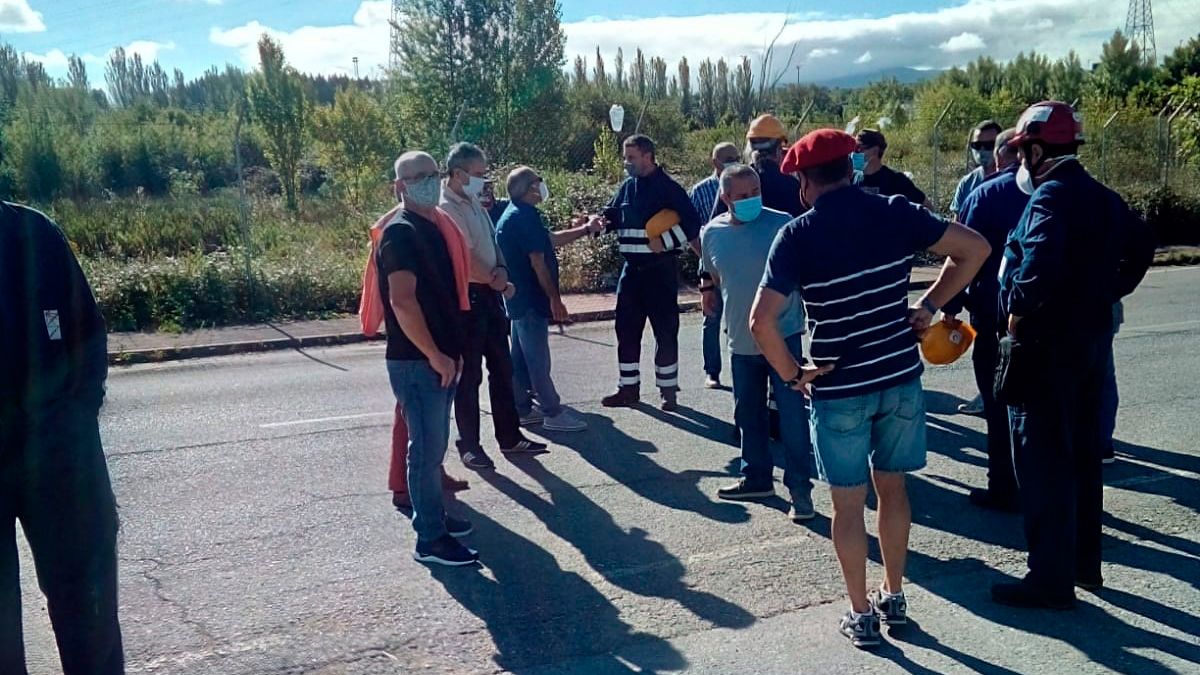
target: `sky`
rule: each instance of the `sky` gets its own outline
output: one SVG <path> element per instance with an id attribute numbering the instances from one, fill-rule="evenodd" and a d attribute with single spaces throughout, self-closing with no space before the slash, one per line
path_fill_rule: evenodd
<path id="1" fill-rule="evenodd" d="M 773 59 L 775 77 L 816 81 L 898 67 L 936 69 L 962 65 L 984 54 L 1004 61 L 1031 49 L 1057 58 L 1075 49 L 1087 64 L 1098 58 L 1101 44 L 1126 21 L 1127 0 L 859 0 L 851 4 L 809 0 L 564 0 L 561 4 L 568 70 L 577 54 L 585 55 L 590 69 L 598 46 L 610 71 L 617 47 L 624 47 L 627 62 L 636 47 L 673 65 L 684 55 L 694 64 L 706 58 L 749 56 L 757 65 L 771 37 L 780 32 Z M 0 0 L 0 38 L 28 57 L 43 61 L 51 75 L 65 75 L 67 54 L 82 54 L 94 84 L 102 82 L 104 60 L 116 45 L 194 77 L 210 66 L 231 63 L 252 69 L 256 64 L 255 42 L 264 31 L 281 40 L 288 60 L 302 72 L 352 74 L 356 56 L 363 76 L 376 72 L 387 62 L 389 0 L 89 0 Z M 1200 31 L 1200 0 L 1154 0 L 1159 57 Z"/>

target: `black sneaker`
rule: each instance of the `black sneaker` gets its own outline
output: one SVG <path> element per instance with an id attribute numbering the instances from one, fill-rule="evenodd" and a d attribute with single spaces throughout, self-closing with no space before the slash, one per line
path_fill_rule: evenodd
<path id="1" fill-rule="evenodd" d="M 495 469 L 494 461 L 480 448 L 471 450 L 461 451 L 460 456 L 463 465 L 474 470 L 482 470 Z"/>
<path id="2" fill-rule="evenodd" d="M 875 647 L 880 644 L 880 618 L 871 612 L 857 617 L 850 611 L 840 621 L 839 629 L 841 633 L 848 638 L 855 647 L 862 649 Z"/>
<path id="3" fill-rule="evenodd" d="M 425 543 L 418 542 L 413 555 L 414 559 L 420 562 L 436 564 L 447 566 L 465 566 L 477 563 L 479 558 L 477 552 L 462 545 L 455 539 L 448 534 L 435 540 Z"/>
<path id="4" fill-rule="evenodd" d="M 907 618 L 907 604 L 903 592 L 890 596 L 885 596 L 882 589 L 871 590 L 868 599 L 872 608 L 882 621 L 890 626 L 904 625 L 908 623 Z"/>
<path id="5" fill-rule="evenodd" d="M 792 493 L 792 505 L 789 510 L 789 517 L 793 522 L 798 524 L 815 518 L 815 512 L 811 496 L 811 490 Z"/>
<path id="6" fill-rule="evenodd" d="M 1021 510 L 1015 496 L 1003 496 L 996 492 L 982 488 L 972 488 L 968 497 L 971 504 L 980 508 L 1007 513 L 1017 513 Z"/>
<path id="7" fill-rule="evenodd" d="M 741 501 L 765 498 L 774 496 L 775 492 L 772 484 L 764 487 L 758 487 L 750 484 L 743 478 L 734 484 L 718 489 L 717 494 L 718 498 L 731 501 Z"/>
<path id="8" fill-rule="evenodd" d="M 523 438 L 514 445 L 506 448 L 501 448 L 501 453 L 512 454 L 535 454 L 542 453 L 547 451 L 547 445 L 542 443 Z"/>
<path id="9" fill-rule="evenodd" d="M 447 532 L 453 537 L 458 538 L 469 536 L 473 531 L 473 527 L 471 523 L 464 519 L 459 519 L 446 515 L 444 521 Z"/>

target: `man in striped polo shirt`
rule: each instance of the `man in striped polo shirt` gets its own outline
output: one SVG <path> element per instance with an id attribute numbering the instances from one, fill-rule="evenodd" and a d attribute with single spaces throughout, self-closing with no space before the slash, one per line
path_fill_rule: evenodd
<path id="1" fill-rule="evenodd" d="M 832 536 L 852 605 L 839 628 L 858 648 L 878 645 L 880 619 L 892 625 L 906 623 L 906 604 L 901 588 L 911 519 L 904 474 L 926 466 L 925 412 L 917 336 L 929 326 L 935 313 L 971 281 L 991 250 L 985 239 L 973 231 L 939 217 L 899 196 L 884 197 L 853 188 L 850 155 L 855 149 L 856 139 L 840 131 L 822 128 L 807 135 L 789 149 L 781 170 L 799 174 L 802 200 L 812 208 L 781 230 L 773 246 L 751 318 L 752 330 L 763 354 L 787 384 L 813 397 L 810 424 L 819 474 L 831 487 L 833 505 Z M 810 356 L 814 365 L 802 367 L 785 341 L 777 319 L 790 294 L 799 291 L 812 329 Z M 879 539 L 886 572 L 883 586 L 867 595 L 865 566 L 867 546 L 863 514 L 869 482 L 873 482 L 878 499 Z M 916 305 L 908 307 L 907 290 L 914 252 L 925 249 L 949 257 L 940 277 Z"/>
<path id="2" fill-rule="evenodd" d="M 656 383 L 662 394 L 662 410 L 676 410 L 678 385 L 678 254 L 689 244 L 698 254 L 700 220 L 685 190 L 657 164 L 654 143 L 649 137 L 638 134 L 624 141 L 624 167 L 628 177 L 622 184 L 604 212 L 607 230 L 617 232 L 620 251 L 625 260 L 618 286 L 615 324 L 618 346 L 619 386 L 616 392 L 601 400 L 605 407 L 632 406 L 640 400 L 640 348 L 646 321 L 650 322 L 656 341 Z M 665 208 L 678 214 L 679 222 L 661 235 L 648 237 L 646 222 Z"/>

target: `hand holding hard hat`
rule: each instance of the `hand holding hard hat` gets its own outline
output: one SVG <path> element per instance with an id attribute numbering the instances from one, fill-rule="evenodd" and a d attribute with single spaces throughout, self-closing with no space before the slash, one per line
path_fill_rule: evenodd
<path id="1" fill-rule="evenodd" d="M 947 365 L 956 361 L 969 349 L 975 338 L 977 333 L 969 323 L 950 317 L 945 317 L 942 321 L 935 323 L 925 330 L 920 339 L 920 349 L 925 360 L 931 364 L 938 365 Z"/>

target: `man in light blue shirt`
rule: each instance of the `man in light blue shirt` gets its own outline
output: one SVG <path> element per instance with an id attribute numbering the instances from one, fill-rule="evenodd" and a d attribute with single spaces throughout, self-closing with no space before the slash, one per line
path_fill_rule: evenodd
<path id="1" fill-rule="evenodd" d="M 710 221 L 719 192 L 719 178 L 723 169 L 727 166 L 739 163 L 740 158 L 738 149 L 733 143 L 723 142 L 714 147 L 712 154 L 713 173 L 693 186 L 689 192 L 689 197 L 703 223 Z M 720 328 L 722 321 L 722 308 L 718 295 L 715 310 L 711 315 L 704 316 L 702 331 L 702 343 L 703 367 L 706 374 L 705 386 L 713 390 L 721 387 L 720 376 L 722 369 L 722 359 L 720 341 Z M 701 277 L 702 283 L 706 278 L 702 270 Z"/>
<path id="2" fill-rule="evenodd" d="M 711 280 L 700 285 L 705 316 L 713 314 L 718 292 L 724 305 L 724 317 L 730 352 L 736 423 L 741 430 L 742 478 L 736 483 L 718 490 L 718 498 L 729 500 L 748 500 L 774 496 L 773 463 L 769 446 L 768 386 L 773 387 L 780 416 L 785 463 L 784 482 L 791 494 L 792 506 L 789 516 L 795 523 L 814 517 L 811 497 L 812 451 L 807 421 L 809 416 L 804 395 L 786 386 L 762 355 L 750 330 L 749 317 L 770 251 L 778 233 L 792 219 L 788 213 L 762 208 L 761 183 L 755 170 L 745 165 L 732 165 L 721 172 L 719 197 L 729 209 L 706 225 L 701 236 L 701 266 Z M 779 325 L 796 359 L 802 359 L 803 312 L 799 296 L 793 293 L 780 314 Z"/>
<path id="3" fill-rule="evenodd" d="M 964 176 L 957 185 L 950 209 L 956 218 L 960 215 L 966 199 L 979 185 L 998 172 L 994 157 L 997 136 L 1001 133 L 1002 127 L 994 120 L 985 120 L 977 125 L 972 131 L 968 144 L 968 148 L 976 168 Z"/>

